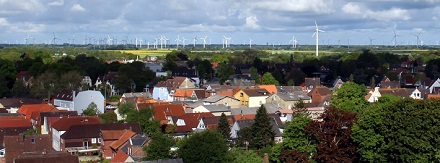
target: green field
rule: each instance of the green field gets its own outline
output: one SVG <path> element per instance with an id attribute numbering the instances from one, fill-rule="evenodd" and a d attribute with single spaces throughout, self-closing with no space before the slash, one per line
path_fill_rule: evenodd
<path id="1" fill-rule="evenodd" d="M 139 55 L 139 57 L 143 58 L 147 56 L 164 56 L 169 53 L 175 49 L 162 49 L 154 50 L 143 49 L 139 50 L 106 50 L 109 51 L 125 53 L 128 53 L 136 55 Z"/>

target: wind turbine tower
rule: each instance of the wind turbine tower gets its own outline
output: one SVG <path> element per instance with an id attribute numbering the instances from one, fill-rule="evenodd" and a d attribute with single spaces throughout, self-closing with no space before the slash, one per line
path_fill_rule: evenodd
<path id="1" fill-rule="evenodd" d="M 369 35 L 368 37 L 370 41 L 370 46 L 372 46 L 372 43 L 374 39 L 372 39 Z"/>
<path id="2" fill-rule="evenodd" d="M 185 48 L 185 41 L 188 39 L 185 39 L 182 35 L 182 47 Z"/>
<path id="3" fill-rule="evenodd" d="M 179 41 L 181 41 L 180 38 L 180 36 L 178 35 L 175 41 L 176 41 L 176 47 L 178 50 L 179 46 Z"/>
<path id="4" fill-rule="evenodd" d="M 419 39 L 419 35 L 420 35 L 422 31 L 418 32 L 420 33 L 413 35 L 416 36 L 417 40 L 416 39 L 417 43 L 416 41 L 416 47 L 419 48 L 419 44 L 420 40 Z"/>
<path id="5" fill-rule="evenodd" d="M 249 40 L 249 47 L 251 50 L 252 46 L 252 41 L 253 41 L 250 37 Z"/>
<path id="6" fill-rule="evenodd" d="M 207 36 L 203 37 L 205 38 L 199 38 L 203 40 L 203 48 L 205 48 L 206 40 Z"/>
<path id="7" fill-rule="evenodd" d="M 315 25 L 316 29 L 315 27 L 315 32 L 312 36 L 312 37 L 315 36 L 316 36 L 316 57 L 318 57 L 319 53 L 319 32 L 326 32 L 324 31 L 319 29 L 317 24 L 315 20 Z"/>
<path id="8" fill-rule="evenodd" d="M 193 46 L 194 48 L 197 41 L 197 36 L 196 36 L 194 37 L 193 38 Z"/>

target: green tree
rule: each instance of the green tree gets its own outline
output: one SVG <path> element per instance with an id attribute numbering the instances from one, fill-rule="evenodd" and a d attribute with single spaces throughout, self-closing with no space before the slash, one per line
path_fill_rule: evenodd
<path id="1" fill-rule="evenodd" d="M 148 146 L 144 147 L 144 149 L 143 149 L 147 155 L 144 159 L 145 160 L 157 160 L 161 159 L 161 160 L 173 158 L 170 152 L 170 148 L 175 144 L 173 139 L 170 137 L 161 133 L 154 133 L 151 137 L 152 141 L 150 142 Z"/>
<path id="2" fill-rule="evenodd" d="M 249 145 L 252 140 L 253 136 L 252 132 L 251 127 L 243 127 L 245 128 L 241 128 L 237 133 L 238 138 L 237 142 L 237 146 L 242 147 L 248 149 Z"/>
<path id="3" fill-rule="evenodd" d="M 151 135 L 149 134 L 152 134 L 158 132 L 160 132 L 160 125 L 159 121 L 153 119 L 154 111 L 153 109 L 149 108 L 140 108 L 140 110 L 139 111 L 134 109 L 129 111 L 127 114 L 126 118 L 126 122 L 137 123 L 139 123 L 141 127 L 143 133 Z"/>
<path id="4" fill-rule="evenodd" d="M 118 107 L 118 113 L 119 113 L 121 117 L 125 118 L 129 112 L 134 111 L 132 110 L 136 110 L 136 109 L 133 103 L 129 102 L 127 102 L 120 104 Z"/>
<path id="5" fill-rule="evenodd" d="M 59 80 L 60 86 L 60 90 L 73 90 L 79 88 L 81 85 L 81 81 L 82 81 L 84 77 L 77 71 L 70 71 L 66 73 L 61 75 Z"/>
<path id="6" fill-rule="evenodd" d="M 8 84 L 6 79 L 4 75 L 2 74 L 0 74 L 0 98 L 4 98 L 9 96 L 10 95 L 10 91 L 7 85 Z"/>
<path id="7" fill-rule="evenodd" d="M 29 91 L 27 87 L 23 81 L 24 80 L 16 80 L 12 89 L 12 95 L 15 97 L 24 97 L 28 95 L 29 93 Z"/>
<path id="8" fill-rule="evenodd" d="M 108 111 L 108 112 L 98 115 L 98 116 L 101 120 L 102 123 L 106 124 L 110 123 L 114 123 L 117 122 L 117 116 L 115 112 L 113 111 Z"/>
<path id="9" fill-rule="evenodd" d="M 217 68 L 217 76 L 219 79 L 220 84 L 222 84 L 227 80 L 228 80 L 230 76 L 234 74 L 234 70 L 232 66 L 226 63 L 219 63 L 218 67 Z"/>
<path id="10" fill-rule="evenodd" d="M 270 85 L 272 84 L 278 86 L 279 84 L 279 82 L 274 78 L 270 72 L 266 72 L 266 74 L 265 72 L 262 78 L 262 84 L 265 85 Z"/>
<path id="11" fill-rule="evenodd" d="M 353 82 L 348 82 L 343 84 L 340 88 L 335 90 L 333 97 L 330 103 L 333 106 L 338 109 L 349 111 L 360 112 L 368 106 L 368 102 L 365 99 L 367 92 L 366 88 Z"/>
<path id="12" fill-rule="evenodd" d="M 57 92 L 56 88 L 58 88 L 58 75 L 57 77 L 54 73 L 48 72 L 44 72 L 44 73 L 37 77 L 35 81 L 33 82 L 31 87 L 30 88 L 31 93 L 34 97 L 43 98 L 47 98 L 52 95 L 53 95 L 56 90 Z"/>
<path id="13" fill-rule="evenodd" d="M 356 162 L 357 159 L 356 154 L 356 145 L 351 138 L 351 129 L 356 120 L 356 113 L 345 111 L 331 107 L 327 108 L 320 118 L 323 121 L 313 121 L 308 125 L 306 129 L 306 133 L 311 135 L 317 140 L 317 144 L 316 153 L 313 154 L 313 158 L 318 162 Z"/>
<path id="14" fill-rule="evenodd" d="M 212 163 L 218 163 L 227 162 L 227 154 L 228 148 L 226 142 L 221 134 L 216 131 L 207 130 L 202 132 L 196 133 L 192 135 L 188 138 L 183 140 L 180 145 L 178 151 L 177 151 L 179 156 L 182 157 L 184 162 Z"/>
<path id="15" fill-rule="evenodd" d="M 417 101 L 412 99 L 402 99 L 397 97 L 387 96 L 382 96 L 379 101 L 366 110 L 353 128 L 352 136 L 354 141 L 359 144 L 358 151 L 360 155 L 360 160 L 366 162 L 437 162 L 440 158 L 440 139 L 438 139 L 438 133 L 440 133 L 440 107 L 439 109 L 440 100 Z"/>
<path id="16" fill-rule="evenodd" d="M 249 72 L 251 76 L 255 82 L 257 84 L 261 83 L 260 78 L 260 76 L 257 69 L 255 67 L 251 67 L 249 70 Z"/>
<path id="17" fill-rule="evenodd" d="M 98 111 L 97 105 L 93 102 L 92 102 L 88 105 L 87 109 L 83 110 L 83 113 L 82 114 L 86 116 L 93 116 L 97 115 Z"/>
<path id="18" fill-rule="evenodd" d="M 255 116 L 254 123 L 251 125 L 252 135 L 251 147 L 258 149 L 264 148 L 264 147 L 272 145 L 274 142 L 274 138 L 275 134 L 273 130 L 272 129 L 272 125 L 271 120 L 267 113 L 266 109 L 263 104 L 257 111 L 256 115 Z"/>
<path id="19" fill-rule="evenodd" d="M 230 127 L 228 123 L 226 115 L 223 113 L 222 113 L 218 123 L 218 131 L 222 134 L 225 139 L 229 139 L 230 137 Z"/>
<path id="20" fill-rule="evenodd" d="M 260 163 L 264 162 L 264 159 L 255 152 L 251 150 L 246 150 L 234 149 L 228 152 L 233 154 L 233 159 L 232 163 Z"/>

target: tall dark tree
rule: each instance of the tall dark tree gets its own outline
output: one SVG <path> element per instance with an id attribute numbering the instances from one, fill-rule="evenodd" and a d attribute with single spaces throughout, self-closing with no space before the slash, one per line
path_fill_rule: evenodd
<path id="1" fill-rule="evenodd" d="M 114 123 L 117 122 L 117 116 L 115 112 L 113 111 L 108 111 L 108 112 L 101 114 L 98 115 L 98 116 L 100 119 L 102 123 L 106 124 L 110 123 Z"/>
<path id="2" fill-rule="evenodd" d="M 271 120 L 267 113 L 266 109 L 263 104 L 257 111 L 256 115 L 255 116 L 254 122 L 251 126 L 252 134 L 253 137 L 251 143 L 251 147 L 258 149 L 260 149 L 273 144 L 274 142 L 274 138 L 275 134 L 273 130 L 272 129 L 272 125 Z"/>
<path id="3" fill-rule="evenodd" d="M 219 79 L 220 84 L 222 84 L 227 80 L 228 80 L 230 76 L 234 74 L 234 70 L 232 66 L 226 63 L 219 63 L 218 67 L 217 68 L 217 76 Z"/>
<path id="4" fill-rule="evenodd" d="M 29 91 L 27 86 L 26 85 L 23 80 L 16 80 L 12 89 L 12 95 L 15 97 L 25 97 L 29 95 Z M 1 79 L 1 74 L 0 77 Z"/>
<path id="5" fill-rule="evenodd" d="M 228 123 L 226 115 L 223 113 L 222 113 L 218 123 L 218 131 L 222 134 L 225 139 L 229 139 L 230 137 L 230 131 L 231 133 L 230 127 Z"/>
<path id="6" fill-rule="evenodd" d="M 356 113 L 345 111 L 339 109 L 333 108 L 327 108 L 320 118 L 323 121 L 314 121 L 310 123 L 306 129 L 306 133 L 313 135 L 318 142 L 317 147 L 317 152 L 313 154 L 313 158 L 318 162 L 354 162 L 357 160 L 356 153 L 356 145 L 353 141 L 351 137 L 351 129 L 353 124 L 356 120 Z"/>
<path id="7" fill-rule="evenodd" d="M 225 141 L 222 135 L 216 131 L 207 130 L 202 132 L 196 133 L 192 135 L 188 138 L 183 140 L 178 150 L 178 155 L 183 158 L 184 163 L 185 162 L 211 163 L 218 163 L 227 162 L 227 153 L 228 149 Z"/>

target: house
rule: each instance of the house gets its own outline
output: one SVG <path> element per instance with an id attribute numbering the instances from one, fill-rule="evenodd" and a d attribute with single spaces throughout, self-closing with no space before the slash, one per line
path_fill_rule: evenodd
<path id="1" fill-rule="evenodd" d="M 255 87 L 262 89 L 266 89 L 268 93 L 269 92 L 270 94 L 274 94 L 278 92 L 278 91 L 275 85 L 258 85 Z"/>
<path id="2" fill-rule="evenodd" d="M 32 124 L 37 130 L 41 131 L 41 134 L 48 134 L 49 132 L 49 126 L 47 122 L 47 118 L 50 117 L 59 117 L 78 116 L 77 112 L 75 111 L 52 111 L 50 112 L 34 112 L 34 114 L 32 114 L 31 119 Z"/>
<path id="3" fill-rule="evenodd" d="M 80 163 L 79 157 L 76 155 L 72 155 L 68 153 L 54 151 L 56 152 L 48 152 L 44 151 L 46 152 L 34 153 L 36 152 L 24 153 L 13 160 L 14 163 L 40 163 L 47 162 L 47 163 L 51 162 L 55 162 L 60 163 L 60 162 L 65 163 Z"/>
<path id="4" fill-rule="evenodd" d="M 101 133 L 101 141 L 102 139 L 101 147 L 104 159 L 112 159 L 119 151 L 122 145 L 123 145 L 133 137 L 137 134 L 136 133 L 130 130 L 124 129 L 122 130 L 102 130 Z"/>
<path id="5" fill-rule="evenodd" d="M 161 126 L 162 125 L 167 124 L 172 124 L 172 116 L 181 116 L 185 114 L 184 106 L 181 104 L 159 104 L 157 105 L 153 105 L 154 114 L 153 117 L 156 120 L 160 121 Z"/>
<path id="6" fill-rule="evenodd" d="M 427 89 L 421 88 L 415 87 L 417 88 L 407 88 L 408 94 L 409 92 L 409 97 L 417 100 L 423 100 L 428 99 L 429 90 Z"/>
<path id="7" fill-rule="evenodd" d="M 315 87 L 321 86 L 321 83 L 320 78 L 305 78 L 304 87 L 303 89 L 307 91 L 308 92 L 312 91 Z"/>
<path id="8" fill-rule="evenodd" d="M 235 86 L 253 86 L 255 85 L 255 81 L 254 79 L 247 75 L 236 74 L 234 75 L 233 75 L 227 80 L 224 82 L 228 85 Z"/>
<path id="9" fill-rule="evenodd" d="M 201 118 L 215 116 L 211 113 L 207 112 L 203 113 L 187 113 L 181 116 L 173 116 L 173 123 L 176 127 L 176 129 L 174 131 L 174 138 L 183 138 L 187 136 L 190 133 L 196 130 L 199 122 Z"/>
<path id="10" fill-rule="evenodd" d="M 26 135 L 6 136 L 4 137 L 5 157 L 5 159 L 6 163 L 13 163 L 15 159 L 19 157 L 19 156 L 29 152 L 42 153 L 55 151 L 52 147 L 51 143 L 51 139 L 50 135 L 39 135 L 35 134 L 33 135 Z"/>
<path id="11" fill-rule="evenodd" d="M 109 87 L 111 89 L 107 90 L 110 91 L 110 96 L 117 95 L 119 94 L 119 92 L 114 85 L 114 81 L 117 74 L 117 72 L 109 72 L 103 76 L 97 78 L 97 79 L 95 83 L 95 88 L 99 88 L 103 86 L 100 86 L 103 84 Z M 105 88 L 107 88 L 106 86 Z"/>
<path id="12" fill-rule="evenodd" d="M 335 80 L 332 85 L 333 87 L 332 88 L 333 90 L 341 87 L 344 83 L 340 77 L 339 77 L 336 79 Z"/>
<path id="13" fill-rule="evenodd" d="M 239 136 L 238 133 L 242 128 L 251 127 L 254 122 L 254 119 L 246 119 L 242 120 L 236 120 L 232 126 L 231 129 L 231 139 L 238 139 Z M 276 143 L 281 142 L 282 142 L 282 135 L 283 129 L 279 128 L 282 127 L 282 123 L 278 116 L 273 114 L 271 115 L 269 115 L 270 121 L 272 125 L 272 130 L 275 134 L 275 135 L 274 139 Z"/>
<path id="14" fill-rule="evenodd" d="M 311 97 L 301 91 L 296 91 L 294 92 L 281 92 L 273 94 L 272 94 L 266 99 L 266 103 L 271 103 L 276 105 L 284 109 L 291 109 L 296 106 L 297 103 L 301 101 L 305 103 L 311 103 Z"/>
<path id="15" fill-rule="evenodd" d="M 90 117 L 84 116 L 78 117 L 63 117 L 53 123 L 51 131 L 50 131 L 52 135 L 52 144 L 53 148 L 57 151 L 63 151 L 61 139 L 61 136 L 68 131 L 71 126 L 78 125 L 98 124 L 101 124 L 100 120 L 96 117 Z"/>
<path id="16" fill-rule="evenodd" d="M 57 118 L 64 117 L 73 117 L 78 116 L 78 112 L 74 111 L 59 111 L 55 112 L 40 112 L 35 119 L 32 119 L 32 125 L 33 123 L 35 127 L 41 131 L 41 134 L 49 134 L 50 127 L 49 125 L 48 118 L 53 117 Z"/>
<path id="17" fill-rule="evenodd" d="M 437 94 L 440 93 L 440 78 L 438 78 L 438 79 L 432 82 L 429 87 L 429 93 L 433 94 Z"/>
<path id="18" fill-rule="evenodd" d="M 17 113 L 19 113 L 23 115 L 27 119 L 30 121 L 31 119 L 32 114 L 35 112 L 48 112 L 55 109 L 54 106 L 46 104 L 25 104 L 27 105 L 23 105 L 18 109 Z"/>
<path id="19" fill-rule="evenodd" d="M 266 99 L 269 95 L 269 91 L 268 93 L 266 89 L 242 89 L 235 93 L 234 96 L 236 99 L 240 100 L 240 105 L 243 105 L 249 107 L 258 107 L 266 103 Z"/>
<path id="20" fill-rule="evenodd" d="M 104 113 L 105 111 L 105 101 L 104 97 L 100 91 L 86 90 L 88 91 L 83 91 L 76 93 L 76 91 L 65 91 L 57 94 L 54 98 L 54 104 L 55 106 L 59 106 L 58 108 L 63 110 L 72 111 L 77 111 L 80 115 L 84 112 L 82 111 L 88 108 L 88 107 L 92 102 L 96 104 L 99 113 Z"/>
<path id="21" fill-rule="evenodd" d="M 226 106 L 226 105 L 221 104 L 217 104 L 215 105 L 201 105 L 193 109 L 193 113 L 204 113 L 208 112 L 213 114 L 215 116 L 221 116 L 222 112 L 223 113 L 226 115 L 231 115 L 231 108 Z"/>
<path id="22" fill-rule="evenodd" d="M 127 101 L 131 102 L 136 103 L 138 98 L 143 99 L 147 99 L 152 98 L 152 97 L 151 93 L 147 92 L 134 92 L 130 93 L 124 93 L 121 97 L 120 101 L 121 103 L 125 103 Z"/>
<path id="23" fill-rule="evenodd" d="M 154 72 L 161 72 L 163 67 L 161 64 L 153 63 L 147 63 L 146 62 L 145 67 L 148 68 Z"/>
<path id="24" fill-rule="evenodd" d="M 384 94 L 387 94 L 403 98 L 408 98 L 410 94 L 405 88 L 397 88 L 395 89 L 379 89 L 379 91 L 383 97 Z"/>
<path id="25" fill-rule="evenodd" d="M 202 83 L 205 83 L 205 81 L 202 82 L 199 77 L 198 73 L 196 69 L 191 69 L 185 66 L 181 66 L 183 67 L 179 67 L 172 71 L 172 77 L 185 77 L 189 79 L 194 85 L 196 87 L 200 87 L 198 86 Z"/>
<path id="26" fill-rule="evenodd" d="M 304 92 L 302 87 L 300 86 L 276 86 L 277 92 L 289 92 L 302 91 Z"/>
<path id="27" fill-rule="evenodd" d="M 112 145 L 113 149 L 109 153 L 111 154 L 113 150 L 117 151 L 124 143 L 128 140 L 120 137 L 125 134 L 125 130 L 130 136 L 133 131 L 136 134 L 141 134 L 142 132 L 139 123 L 110 123 L 108 124 L 84 124 L 74 125 L 69 128 L 68 131 L 61 135 L 61 149 L 68 152 L 73 153 L 98 152 L 102 150 L 105 145 L 105 141 L 102 137 L 102 131 L 115 130 L 119 130 L 124 132 L 115 134 L 115 135 L 119 137 L 118 141 L 114 141 L 117 143 L 111 144 L 106 145 Z"/>
<path id="28" fill-rule="evenodd" d="M 213 116 L 211 117 L 204 117 L 200 119 L 196 129 L 196 131 L 213 130 L 218 128 L 218 123 L 221 116 Z M 233 116 L 226 116 L 229 125 L 232 126 L 235 120 L 234 121 Z"/>
<path id="29" fill-rule="evenodd" d="M 89 88 L 92 86 L 92 78 L 91 80 L 90 76 L 84 76 L 81 82 L 81 85 L 86 85 L 88 89 Z"/>
<path id="30" fill-rule="evenodd" d="M 233 97 L 222 95 L 213 95 L 203 100 L 203 105 L 213 105 L 224 104 L 224 105 L 232 108 L 236 108 L 240 107 L 240 101 L 237 99 Z"/>
<path id="31" fill-rule="evenodd" d="M 391 81 L 388 77 L 384 76 L 384 77 L 379 84 L 379 87 L 382 88 L 386 88 L 391 89 L 400 88 L 400 82 L 398 81 Z"/>
<path id="32" fill-rule="evenodd" d="M 176 90 L 179 89 L 186 89 L 195 88 L 195 85 L 186 77 L 176 77 L 168 79 L 165 81 L 158 82 L 154 87 L 153 90 L 153 99 L 167 101 L 171 102 L 172 100 L 173 102 L 173 96 Z"/>
<path id="33" fill-rule="evenodd" d="M 0 163 L 3 158 L 4 160 L 4 150 L 5 152 L 4 145 L 4 136 L 16 136 L 21 134 L 24 132 L 32 129 L 32 126 L 29 120 L 25 119 L 24 116 L 16 116 L 12 117 L 0 117 Z"/>
<path id="34" fill-rule="evenodd" d="M 198 101 L 196 100 L 201 99 L 205 98 L 205 90 L 203 89 L 177 89 L 174 94 L 173 97 L 174 97 L 173 101 Z"/>
<path id="35" fill-rule="evenodd" d="M 379 90 L 379 87 L 375 87 L 374 89 L 371 89 L 365 97 L 365 101 L 366 100 L 371 103 L 374 103 L 378 101 L 378 100 L 381 96 L 381 94 Z"/>
<path id="36" fill-rule="evenodd" d="M 3 98 L 1 99 L 0 100 L 0 108 L 6 109 L 8 112 L 9 113 L 17 113 L 18 109 L 23 105 L 28 104 L 42 104 L 43 102 L 43 100 L 39 99 L 21 98 Z"/>
<path id="37" fill-rule="evenodd" d="M 325 100 L 327 96 L 331 96 L 332 94 L 330 93 L 332 93 L 327 87 L 323 86 L 318 86 L 314 88 L 313 88 L 307 95 L 311 97 L 312 99 L 312 103 L 320 103 L 324 101 L 324 98 Z"/>
<path id="38" fill-rule="evenodd" d="M 132 157 L 125 153 L 121 151 L 118 151 L 116 154 L 111 160 L 112 163 L 131 163 L 136 161 L 132 158 Z"/>
<path id="39" fill-rule="evenodd" d="M 234 94 L 233 88 L 229 85 L 211 84 L 207 85 L 206 86 L 206 97 L 212 96 L 215 95 L 221 95 L 228 96 L 232 97 Z"/>
<path id="40" fill-rule="evenodd" d="M 325 102 L 321 103 L 311 103 L 305 104 L 305 108 L 307 109 L 307 113 L 309 117 L 313 120 L 319 120 L 319 118 L 324 112 L 326 107 L 329 107 L 329 102 Z"/>
<path id="41" fill-rule="evenodd" d="M 129 142 L 122 146 L 118 152 L 122 152 L 127 154 L 131 157 L 136 161 L 141 161 L 146 155 L 146 154 L 143 149 L 147 144 L 150 140 L 150 138 L 144 135 L 142 135 L 138 134 L 133 137 L 129 138 Z M 116 156 L 114 157 L 117 157 L 117 153 Z"/>

